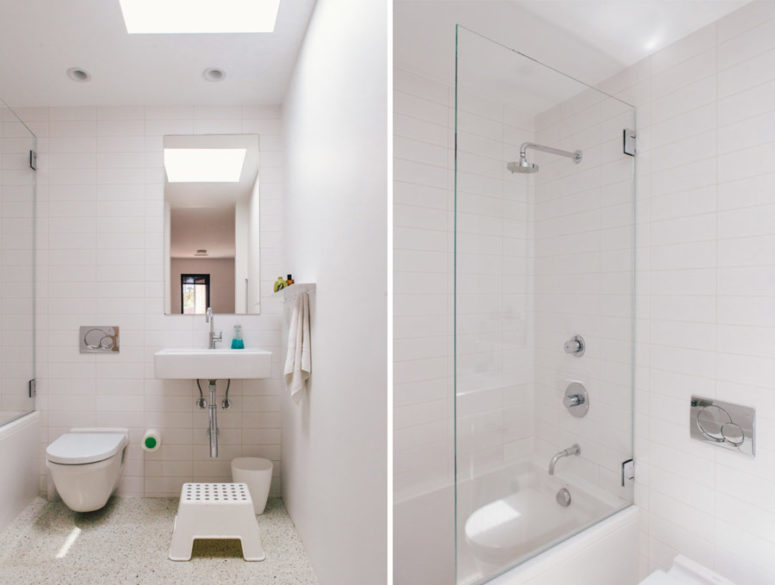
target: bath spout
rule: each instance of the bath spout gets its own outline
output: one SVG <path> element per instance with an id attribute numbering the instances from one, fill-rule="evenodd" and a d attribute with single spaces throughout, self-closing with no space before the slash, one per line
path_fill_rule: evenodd
<path id="1" fill-rule="evenodd" d="M 580 455 L 580 446 L 577 444 L 575 444 L 570 447 L 559 452 L 552 456 L 549 465 L 548 471 L 549 475 L 554 475 L 555 469 L 556 464 L 561 458 L 573 455 Z"/>

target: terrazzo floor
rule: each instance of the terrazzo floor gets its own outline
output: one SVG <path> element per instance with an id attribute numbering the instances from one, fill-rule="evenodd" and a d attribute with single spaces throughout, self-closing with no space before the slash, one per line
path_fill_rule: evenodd
<path id="1" fill-rule="evenodd" d="M 293 524 L 280 499 L 270 499 L 264 514 L 258 517 L 262 541 L 267 557 L 264 562 L 244 562 L 239 541 L 196 541 L 191 562 L 172 562 L 167 557 L 177 505 L 177 498 L 114 498 L 102 510 L 86 514 L 71 512 L 61 501 L 51 502 L 38 498 L 0 534 L 0 585 L 216 585 L 238 584 L 251 585 L 317 585 L 317 580 Z"/>

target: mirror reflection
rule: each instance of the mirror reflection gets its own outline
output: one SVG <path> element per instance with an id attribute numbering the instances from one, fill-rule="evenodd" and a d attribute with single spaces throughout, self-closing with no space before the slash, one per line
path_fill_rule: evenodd
<path id="1" fill-rule="evenodd" d="M 209 306 L 217 313 L 258 313 L 260 308 L 259 277 L 259 186 L 258 168 L 259 148 L 258 135 L 186 135 L 164 137 L 165 199 L 165 313 L 170 314 L 189 314 L 204 315 Z"/>

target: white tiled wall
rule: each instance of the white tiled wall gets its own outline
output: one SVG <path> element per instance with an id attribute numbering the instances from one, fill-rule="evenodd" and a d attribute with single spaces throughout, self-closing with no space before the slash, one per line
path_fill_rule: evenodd
<path id="1" fill-rule="evenodd" d="M 775 573 L 775 509 L 772 503 L 775 474 L 773 352 L 775 278 L 771 275 L 775 248 L 775 193 L 773 121 L 775 86 L 775 2 L 755 2 L 620 73 L 600 87 L 635 105 L 640 151 L 637 163 L 637 250 L 635 448 L 638 470 L 635 498 L 641 510 L 641 574 L 668 565 L 676 553 L 685 554 L 746 585 L 772 584 Z M 451 84 L 420 77 L 402 68 L 396 74 L 396 218 L 396 379 L 396 498 L 405 500 L 451 477 L 451 278 L 424 293 L 402 294 L 402 286 L 451 264 L 451 158 L 426 145 L 450 148 Z M 758 455 L 752 460 L 689 440 L 689 397 L 693 393 L 756 406 Z M 454 50 L 449 42 L 449 61 L 436 63 L 443 81 Z M 613 363 L 627 364 L 623 355 Z M 535 47 L 518 47 L 530 53 Z"/>
<path id="2" fill-rule="evenodd" d="M 532 221 L 533 183 L 524 176 L 507 171 L 507 162 L 515 160 L 521 143 L 533 140 L 533 116 L 525 113 L 518 102 L 497 97 L 490 84 L 473 85 L 471 68 L 479 68 L 479 62 L 468 57 L 462 32 L 460 38 L 457 132 L 457 230 L 456 267 L 457 359 L 456 410 L 457 480 L 472 478 L 529 456 L 533 448 L 534 417 L 532 312 L 533 308 L 533 225 Z"/>
<path id="3" fill-rule="evenodd" d="M 453 212 L 453 89 L 447 84 L 397 67 L 394 78 L 394 240 L 395 244 L 394 259 L 394 425 L 394 486 L 396 500 L 402 500 L 449 485 L 453 480 L 453 417 L 452 362 Z"/>
<path id="4" fill-rule="evenodd" d="M 675 552 L 692 557 L 740 584 L 765 585 L 775 581 L 775 416 L 774 312 L 775 175 L 772 171 L 775 70 L 775 2 L 755 2 L 638 63 L 603 85 L 637 106 L 639 127 L 638 218 L 638 299 L 636 409 L 637 504 L 642 508 L 641 542 L 642 572 L 668 565 Z M 757 410 L 757 454 L 754 460 L 689 439 L 689 400 L 691 393 L 754 406 Z"/>
<path id="5" fill-rule="evenodd" d="M 532 176 L 535 181 L 535 329 L 536 459 L 544 467 L 553 454 L 577 442 L 581 447 L 581 455 L 561 462 L 562 472 L 572 474 L 585 483 L 631 502 L 632 487 L 621 488 L 621 463 L 632 456 L 632 347 L 634 202 L 633 159 L 622 152 L 622 130 L 635 127 L 634 109 L 627 104 L 589 88 L 538 115 L 536 123 L 536 142 L 570 151 L 582 150 L 582 160 L 578 165 L 566 158 L 529 151 L 529 160 L 538 162 L 541 170 Z M 571 417 L 563 405 L 564 389 L 574 380 L 583 383 L 589 394 L 590 409 L 584 418 Z M 564 353 L 562 343 L 580 333 L 587 344 L 581 359 Z"/>
<path id="6" fill-rule="evenodd" d="M 242 455 L 266 456 L 275 462 L 273 493 L 280 494 L 281 427 L 280 394 L 283 390 L 280 368 L 281 304 L 271 296 L 271 282 L 284 271 L 282 247 L 282 157 L 280 107 L 104 107 L 51 108 L 18 109 L 39 137 L 38 205 L 37 342 L 38 407 L 43 417 L 42 447 L 72 426 L 121 426 L 130 428 L 131 442 L 120 493 L 131 495 L 176 496 L 183 481 L 228 481 L 230 458 Z M 230 410 L 219 410 L 220 458 L 209 459 L 206 410 L 196 409 L 194 381 L 162 381 L 154 378 L 152 353 L 163 347 L 206 347 L 208 326 L 203 317 L 163 316 L 163 189 L 162 136 L 193 133 L 256 133 L 260 136 L 262 314 L 258 316 L 216 316 L 216 326 L 229 341 L 234 323 L 241 323 L 246 344 L 273 350 L 273 378 L 259 381 L 233 381 Z M 79 325 L 119 325 L 122 351 L 117 355 L 80 355 L 77 348 Z M 163 446 L 159 452 L 147 455 L 139 446 L 146 428 L 156 428 L 162 432 Z M 41 470 L 42 489 L 46 489 L 45 470 Z M 219 383 L 219 401 L 226 385 Z"/>
<path id="7" fill-rule="evenodd" d="M 521 142 L 533 139 L 532 119 L 505 103 L 472 88 L 459 96 L 458 179 L 458 396 L 458 474 L 468 478 L 524 456 L 532 447 L 532 355 L 530 339 L 531 284 L 529 278 L 532 248 L 529 215 L 530 184 L 505 170 L 507 161 L 513 160 Z M 394 311 L 395 488 L 398 501 L 449 486 L 454 479 L 453 380 L 454 190 L 454 88 L 443 82 L 402 68 L 395 71 L 395 162 L 394 185 L 395 211 L 395 300 Z"/>

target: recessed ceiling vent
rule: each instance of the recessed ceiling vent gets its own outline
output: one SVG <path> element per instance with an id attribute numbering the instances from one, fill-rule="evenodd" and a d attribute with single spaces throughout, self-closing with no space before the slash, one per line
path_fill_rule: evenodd
<path id="1" fill-rule="evenodd" d="M 225 73 L 222 69 L 214 68 L 209 68 L 204 70 L 203 74 L 204 80 L 211 82 L 217 82 L 222 81 L 225 77 Z"/>
<path id="2" fill-rule="evenodd" d="M 75 67 L 69 68 L 66 72 L 67 76 L 72 80 L 78 82 L 87 82 L 91 80 L 91 76 L 88 72 L 81 68 Z"/>

